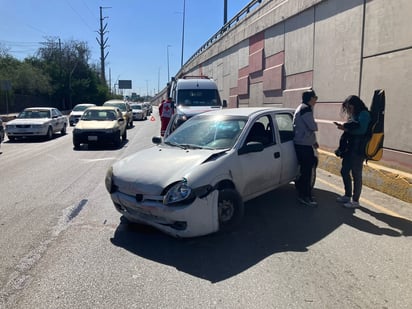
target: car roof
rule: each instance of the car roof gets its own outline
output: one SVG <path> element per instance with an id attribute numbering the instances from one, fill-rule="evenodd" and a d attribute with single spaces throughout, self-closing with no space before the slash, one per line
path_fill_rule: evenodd
<path id="1" fill-rule="evenodd" d="M 90 107 L 86 110 L 112 110 L 117 111 L 118 109 L 117 107 L 113 106 L 94 106 Z"/>
<path id="2" fill-rule="evenodd" d="M 115 104 L 122 103 L 127 103 L 126 101 L 118 99 L 114 99 L 106 101 L 105 100 L 104 104 L 109 103 L 117 103 Z"/>
<path id="3" fill-rule="evenodd" d="M 52 110 L 57 108 L 49 107 L 31 107 L 29 108 L 25 108 L 24 111 L 37 110 Z"/>
<path id="4" fill-rule="evenodd" d="M 236 116 L 244 116 L 248 117 L 252 115 L 252 114 L 256 114 L 261 113 L 273 111 L 286 112 L 294 112 L 294 109 L 290 108 L 274 107 L 243 107 L 239 108 L 229 108 L 219 109 L 202 113 L 200 114 L 203 115 L 205 114 L 210 115 L 215 115 Z"/>
<path id="5" fill-rule="evenodd" d="M 81 104 L 76 104 L 75 107 L 78 106 L 96 106 L 96 104 L 90 103 L 79 103 Z"/>
<path id="6" fill-rule="evenodd" d="M 216 84 L 213 80 L 207 79 L 179 79 L 177 84 L 177 88 L 180 89 L 186 89 L 190 90 L 201 89 L 217 89 L 217 85 Z"/>

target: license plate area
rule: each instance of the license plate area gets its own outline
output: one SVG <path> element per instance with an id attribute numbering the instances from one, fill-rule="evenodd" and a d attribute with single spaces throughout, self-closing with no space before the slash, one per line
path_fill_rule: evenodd
<path id="1" fill-rule="evenodd" d="M 96 136 L 88 136 L 88 141 L 97 141 L 98 139 L 98 137 Z"/>

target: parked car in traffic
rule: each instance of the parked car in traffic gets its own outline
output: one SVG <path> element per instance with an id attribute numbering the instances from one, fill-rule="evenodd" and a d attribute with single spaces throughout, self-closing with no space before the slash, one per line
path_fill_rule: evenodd
<path id="1" fill-rule="evenodd" d="M 150 116 L 153 110 L 152 105 L 150 102 L 143 102 L 143 104 L 145 107 L 147 111 L 147 115 L 149 115 Z"/>
<path id="2" fill-rule="evenodd" d="M 69 120 L 70 126 L 74 126 L 78 121 L 81 117 L 86 109 L 89 107 L 96 106 L 95 104 L 87 103 L 82 103 L 74 106 L 74 107 L 70 113 L 69 116 Z"/>
<path id="3" fill-rule="evenodd" d="M 133 120 L 142 120 L 147 119 L 147 111 L 145 107 L 142 103 L 131 103 L 130 105 L 132 109 L 133 115 Z"/>
<path id="4" fill-rule="evenodd" d="M 97 106 L 95 107 L 90 107 L 86 110 L 73 130 L 73 144 L 75 149 L 80 148 L 81 144 L 112 144 L 116 147 L 120 147 L 121 143 L 121 138 L 124 142 L 127 138 L 126 120 L 123 117 L 122 112 L 116 106 Z"/>
<path id="5" fill-rule="evenodd" d="M 293 109 L 283 108 L 238 108 L 219 110 L 198 114 L 185 122 L 162 142 L 161 136 L 152 139 L 156 146 L 142 150 L 117 162 L 109 168 L 104 182 L 115 207 L 128 221 L 147 224 L 175 237 L 193 237 L 233 228 L 242 218 L 244 211 L 244 202 L 297 179 L 299 169 L 293 142 Z"/>
<path id="6" fill-rule="evenodd" d="M 212 79 L 206 76 L 191 76 L 189 75 L 182 78 L 172 80 L 171 89 L 169 95 L 172 99 L 174 103 L 174 113 L 168 127 L 165 132 L 164 137 L 166 137 L 170 134 L 181 124 L 188 119 L 200 113 L 213 110 L 220 109 L 227 107 L 227 100 L 221 100 L 216 82 Z"/>
<path id="7" fill-rule="evenodd" d="M 61 132 L 61 135 L 65 135 L 68 124 L 67 117 L 61 113 L 61 111 L 56 108 L 48 107 L 34 107 L 30 108 L 26 108 L 16 116 L 16 118 L 6 123 L 6 133 L 9 140 L 13 141 L 17 138 L 34 137 L 39 136 L 44 137 L 47 139 L 52 139 L 54 133 Z"/>
<path id="8" fill-rule="evenodd" d="M 126 122 L 126 127 L 130 127 L 129 128 L 133 127 L 133 113 L 129 103 L 125 101 L 121 100 L 113 99 L 114 100 L 109 100 L 105 102 L 104 102 L 103 106 L 112 106 L 116 107 L 120 109 Z"/>

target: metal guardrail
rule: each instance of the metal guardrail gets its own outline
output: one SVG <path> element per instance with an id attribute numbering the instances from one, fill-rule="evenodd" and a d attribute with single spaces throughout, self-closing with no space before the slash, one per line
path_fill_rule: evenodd
<path id="1" fill-rule="evenodd" d="M 226 34 L 226 31 L 233 27 L 239 22 L 244 19 L 247 15 L 264 1 L 268 0 L 253 0 L 248 4 L 235 16 L 225 24 L 210 38 L 187 60 L 181 69 L 188 63 L 212 45 L 215 41 L 219 39 Z"/>

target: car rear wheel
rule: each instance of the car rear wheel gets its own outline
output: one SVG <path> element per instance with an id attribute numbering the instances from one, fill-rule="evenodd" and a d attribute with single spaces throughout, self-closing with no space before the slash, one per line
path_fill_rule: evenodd
<path id="1" fill-rule="evenodd" d="M 218 209 L 219 229 L 222 231 L 226 231 L 231 230 L 235 226 L 240 223 L 244 213 L 244 205 L 241 197 L 237 191 L 233 189 L 223 189 L 219 191 L 218 204 Z"/>
<path id="2" fill-rule="evenodd" d="M 67 131 L 67 126 L 68 125 L 64 124 L 62 130 L 61 131 L 61 135 L 65 135 Z"/>

